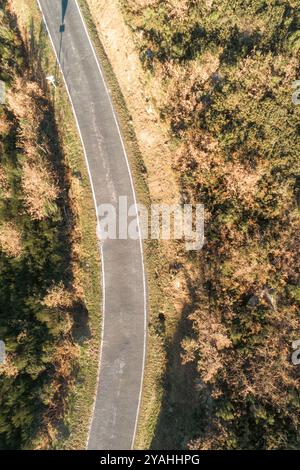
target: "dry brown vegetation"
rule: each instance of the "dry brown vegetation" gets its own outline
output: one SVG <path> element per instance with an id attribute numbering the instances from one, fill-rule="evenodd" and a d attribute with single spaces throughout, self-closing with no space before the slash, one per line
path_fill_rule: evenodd
<path id="1" fill-rule="evenodd" d="M 0 226 L 0 245 L 2 250 L 10 256 L 15 257 L 19 255 L 22 251 L 22 246 L 21 235 L 17 228 L 10 222 L 6 223 L 2 223 Z"/>
<path id="2" fill-rule="evenodd" d="M 48 290 L 46 295 L 43 300 L 43 304 L 46 306 L 50 308 L 57 307 L 61 307 L 70 308 L 72 305 L 74 296 L 71 292 L 67 291 L 62 283 L 58 285 L 54 286 L 50 289 Z"/>
<path id="3" fill-rule="evenodd" d="M 42 90 L 37 82 L 28 79 L 28 78 L 16 76 L 14 79 L 14 86 L 7 91 L 7 100 L 9 105 L 14 111 L 14 113 L 20 123 L 20 127 L 18 130 L 19 139 L 23 143 L 25 152 L 28 157 L 35 158 L 41 149 L 38 146 L 38 130 L 46 108 L 47 104 Z M 46 152 L 46 148 L 41 151 Z"/>
<path id="4" fill-rule="evenodd" d="M 45 140 L 41 145 L 39 135 L 41 122 L 46 110 L 46 101 L 43 92 L 38 83 L 19 77 L 15 77 L 14 87 L 10 89 L 7 95 L 9 104 L 20 124 L 18 132 L 19 144 L 22 143 L 24 154 L 24 158 L 22 164 L 22 187 L 24 195 L 24 202 L 27 210 L 33 220 L 41 220 L 50 215 L 56 208 L 55 202 L 58 196 L 58 188 L 46 157 L 50 152 Z"/>
<path id="5" fill-rule="evenodd" d="M 49 171 L 40 163 L 36 164 L 25 161 L 22 166 L 22 187 L 24 195 L 24 202 L 28 212 L 34 220 L 40 220 L 50 215 L 52 210 L 55 209 L 55 205 L 53 204 L 57 198 L 58 194 L 58 189 L 53 181 L 53 177 Z"/>
<path id="6" fill-rule="evenodd" d="M 291 342 L 299 336 L 299 236 L 300 222 L 297 195 L 299 191 L 299 110 L 291 102 L 292 84 L 299 74 L 299 42 L 297 34 L 300 18 L 299 6 L 293 1 L 263 3 L 259 0 L 248 2 L 224 0 L 220 2 L 123 2 L 125 15 L 134 32 L 146 74 L 151 72 L 163 98 L 159 104 L 162 118 L 168 123 L 175 149 L 173 162 L 184 201 L 205 204 L 206 243 L 201 253 L 181 258 L 181 265 L 189 298 L 184 307 L 182 324 L 170 347 L 166 378 L 167 390 L 153 443 L 154 448 L 189 447 L 194 449 L 299 448 L 299 371 L 291 362 Z M 190 377 L 186 398 L 180 376 Z M 183 368 L 179 365 L 177 347 L 181 341 Z M 183 408 L 190 419 L 183 417 Z"/>

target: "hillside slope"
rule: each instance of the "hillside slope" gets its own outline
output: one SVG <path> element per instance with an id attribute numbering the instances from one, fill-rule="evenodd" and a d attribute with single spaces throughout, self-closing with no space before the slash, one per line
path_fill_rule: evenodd
<path id="1" fill-rule="evenodd" d="M 179 390 L 174 371 L 179 358 L 171 354 L 166 379 L 167 390 L 152 445 L 156 448 L 229 449 L 260 449 L 299 448 L 299 369 L 291 364 L 292 342 L 300 336 L 299 306 L 300 298 L 299 275 L 299 194 L 300 108 L 292 104 L 293 82 L 299 77 L 300 25 L 299 2 L 292 0 L 212 1 L 141 0 L 123 2 L 124 14 L 134 34 L 144 68 L 154 76 L 164 98 L 159 105 L 162 120 L 168 123 L 170 136 L 176 146 L 173 163 L 181 189 L 182 200 L 206 205 L 206 243 L 202 252 L 186 255 L 186 282 L 189 287 L 190 299 L 184 311 L 189 317 L 190 332 L 180 337 L 183 364 L 188 364 L 193 381 L 192 390 Z"/>

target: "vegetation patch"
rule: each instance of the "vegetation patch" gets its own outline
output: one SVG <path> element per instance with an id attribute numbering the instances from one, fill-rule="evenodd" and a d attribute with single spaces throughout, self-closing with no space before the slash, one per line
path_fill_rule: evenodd
<path id="1" fill-rule="evenodd" d="M 165 101 L 160 105 L 161 119 L 168 123 L 170 136 L 175 146 L 173 165 L 177 173 L 183 200 L 192 204 L 203 203 L 206 210 L 206 244 L 201 252 L 187 254 L 180 270 L 184 274 L 189 297 L 182 313 L 182 327 L 169 345 L 161 413 L 151 440 L 153 448 L 232 449 L 299 449 L 299 370 L 291 363 L 292 341 L 298 339 L 300 330 L 299 315 L 299 210 L 297 196 L 299 189 L 299 108 L 292 103 L 293 83 L 299 76 L 299 33 L 300 14 L 298 2 L 291 0 L 265 2 L 261 0 L 235 1 L 223 0 L 218 2 L 141 0 L 122 2 L 124 14 L 135 36 L 145 70 L 153 74 L 164 91 Z M 180 378 L 189 376 L 184 385 Z"/>

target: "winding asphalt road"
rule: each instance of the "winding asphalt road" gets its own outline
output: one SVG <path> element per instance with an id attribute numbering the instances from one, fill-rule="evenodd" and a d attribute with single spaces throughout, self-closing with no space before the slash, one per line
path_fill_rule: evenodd
<path id="1" fill-rule="evenodd" d="M 140 402 L 145 359 L 147 302 L 142 240 L 140 236 L 138 240 L 107 240 L 102 243 L 102 256 L 104 311 L 99 380 L 87 447 L 96 450 L 131 449 L 134 443 Z M 46 26 L 63 74 L 80 134 L 89 172 L 96 210 L 100 204 L 112 204 L 118 208 L 119 196 L 128 196 L 128 206 L 134 205 L 136 211 L 136 199 L 130 170 L 118 123 L 102 73 L 101 66 L 98 62 L 76 0 L 37 0 L 43 15 Z"/>

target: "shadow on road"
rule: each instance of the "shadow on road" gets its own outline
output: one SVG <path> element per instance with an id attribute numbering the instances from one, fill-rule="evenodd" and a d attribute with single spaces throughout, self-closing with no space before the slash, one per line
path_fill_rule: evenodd
<path id="1" fill-rule="evenodd" d="M 61 4 L 62 8 L 62 22 L 60 26 L 60 32 L 63 33 L 65 29 L 65 17 L 68 5 L 68 0 L 62 0 Z"/>
<path id="2" fill-rule="evenodd" d="M 58 61 L 56 64 L 55 73 L 54 77 L 56 82 L 57 78 L 58 70 L 60 62 L 62 48 L 63 42 L 63 35 L 65 31 L 66 28 L 65 23 L 65 18 L 67 11 L 69 0 L 61 0 L 61 25 L 59 26 L 60 38 L 59 48 L 58 57 Z"/>
<path id="3" fill-rule="evenodd" d="M 63 34 L 65 30 L 65 17 L 67 10 L 68 4 L 68 0 L 61 0 L 62 19 L 61 25 L 60 26 L 59 31 L 61 34 L 60 44 L 59 55 L 59 61 L 60 59 L 62 46 Z"/>
<path id="4" fill-rule="evenodd" d="M 61 7 L 62 15 L 61 20 L 62 20 L 61 24 L 59 28 L 60 36 L 60 44 L 58 58 L 58 63 L 56 64 L 55 77 L 55 81 L 57 78 L 58 68 L 61 58 L 61 54 L 63 42 L 63 34 L 65 31 L 65 17 L 67 10 L 68 4 L 68 0 L 61 0 Z"/>

